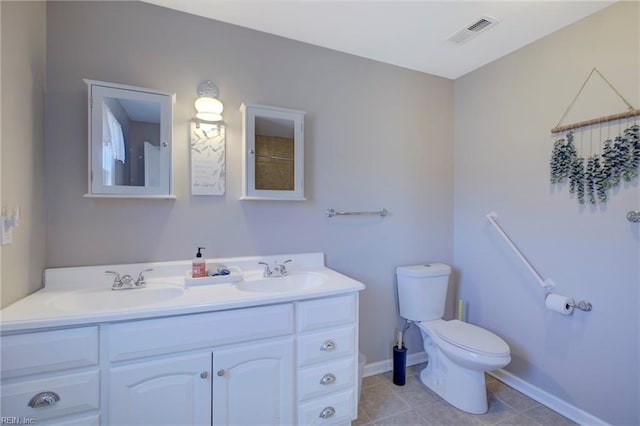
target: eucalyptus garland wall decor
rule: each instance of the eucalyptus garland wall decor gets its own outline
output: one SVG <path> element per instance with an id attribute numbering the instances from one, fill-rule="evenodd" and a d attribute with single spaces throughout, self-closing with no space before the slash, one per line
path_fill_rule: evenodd
<path id="1" fill-rule="evenodd" d="M 617 186 L 622 181 L 628 182 L 637 176 L 640 163 L 640 125 L 633 125 L 623 131 L 623 135 L 616 136 L 614 140 L 605 140 L 602 154 L 592 154 L 586 159 L 579 155 L 574 144 L 574 138 L 573 131 L 569 131 L 564 138 L 557 140 L 554 145 L 550 163 L 550 178 L 552 184 L 560 183 L 569 180 L 569 193 L 575 194 L 579 203 L 584 205 L 586 200 L 591 204 L 596 204 L 596 200 L 605 204 L 607 200 L 607 191 Z"/>
<path id="2" fill-rule="evenodd" d="M 569 192 L 575 195 L 578 202 L 582 204 L 607 203 L 607 192 L 617 186 L 623 181 L 628 182 L 638 176 L 638 170 L 640 163 L 640 126 L 635 123 L 635 117 L 640 116 L 640 110 L 633 108 L 595 67 L 591 72 L 569 106 L 558 124 L 551 132 L 558 133 L 567 131 L 565 136 L 554 143 L 550 164 L 550 180 L 553 185 L 569 180 Z M 596 72 L 624 102 L 628 108 L 626 112 L 598 118 L 568 125 L 559 126 L 576 101 L 588 81 Z M 602 143 L 601 153 L 591 153 L 587 157 L 580 155 L 575 144 L 573 130 L 610 122 L 617 121 L 619 131 L 622 120 L 634 118 L 634 122 L 617 136 Z"/>

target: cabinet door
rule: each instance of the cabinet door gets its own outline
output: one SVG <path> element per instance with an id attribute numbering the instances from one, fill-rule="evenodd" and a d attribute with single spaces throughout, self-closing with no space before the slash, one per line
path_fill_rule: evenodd
<path id="1" fill-rule="evenodd" d="M 211 425 L 211 352 L 205 353 L 177 356 L 158 360 L 141 362 L 111 369 L 109 391 L 109 424 L 118 425 Z"/>
<path id="2" fill-rule="evenodd" d="M 214 425 L 269 425 L 292 424 L 294 419 L 293 350 L 293 339 L 289 337 L 262 342 L 235 346 L 215 351 L 213 357 L 213 370 L 214 374 L 213 389 L 213 411 Z"/>
<path id="3" fill-rule="evenodd" d="M 89 197 L 125 197 L 176 198 L 171 194 L 172 126 L 173 95 L 151 89 L 121 85 L 90 80 L 85 80 L 88 86 L 89 170 Z"/>
<path id="4" fill-rule="evenodd" d="M 304 116 L 305 112 L 296 110 L 260 105 L 243 103 L 240 108 L 243 119 L 243 194 L 241 199 L 252 200 L 305 200 L 304 193 Z"/>

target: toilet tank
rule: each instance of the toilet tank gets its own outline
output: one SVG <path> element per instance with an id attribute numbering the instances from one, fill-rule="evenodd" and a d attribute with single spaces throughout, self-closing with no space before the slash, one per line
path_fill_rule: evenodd
<path id="1" fill-rule="evenodd" d="M 396 271 L 399 306 L 400 314 L 403 318 L 414 321 L 429 321 L 442 318 L 444 314 L 446 301 L 449 277 L 451 272 L 450 266 L 442 263 L 427 264 L 397 267 Z"/>

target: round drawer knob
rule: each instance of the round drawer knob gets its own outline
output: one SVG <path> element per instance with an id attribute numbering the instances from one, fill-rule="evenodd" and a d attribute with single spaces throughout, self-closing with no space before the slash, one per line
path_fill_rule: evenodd
<path id="1" fill-rule="evenodd" d="M 51 391 L 42 392 L 37 394 L 28 402 L 28 406 L 32 408 L 37 408 L 39 407 L 50 406 L 61 400 L 59 396 L 56 392 Z"/>
<path id="2" fill-rule="evenodd" d="M 329 406 L 328 406 L 321 411 L 319 415 L 320 418 L 325 419 L 329 418 L 335 415 L 335 410 L 333 407 Z"/>
<path id="3" fill-rule="evenodd" d="M 223 377 L 225 374 L 225 370 L 223 369 L 221 369 L 217 371 L 217 375 L 220 377 Z"/>
<path id="4" fill-rule="evenodd" d="M 209 377 L 209 373 L 207 371 L 203 371 L 200 375 L 201 378 L 204 379 L 208 378 Z"/>
<path id="5" fill-rule="evenodd" d="M 332 373 L 328 373 L 324 375 L 320 381 L 320 384 L 323 385 L 328 385 L 332 384 L 336 382 L 336 377 Z"/>
<path id="6" fill-rule="evenodd" d="M 331 351 L 335 350 L 336 346 L 336 343 L 332 340 L 327 340 L 321 345 L 320 350 L 325 351 Z"/>

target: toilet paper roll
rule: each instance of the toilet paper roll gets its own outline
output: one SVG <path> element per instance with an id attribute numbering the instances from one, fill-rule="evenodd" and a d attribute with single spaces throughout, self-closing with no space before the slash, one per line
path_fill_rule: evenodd
<path id="1" fill-rule="evenodd" d="M 545 302 L 547 309 L 557 312 L 564 315 L 569 315 L 573 313 L 574 307 L 574 301 L 572 298 L 553 293 L 547 295 Z"/>

